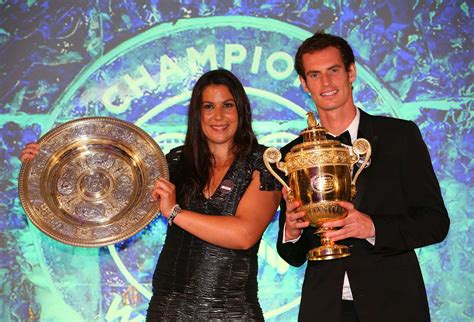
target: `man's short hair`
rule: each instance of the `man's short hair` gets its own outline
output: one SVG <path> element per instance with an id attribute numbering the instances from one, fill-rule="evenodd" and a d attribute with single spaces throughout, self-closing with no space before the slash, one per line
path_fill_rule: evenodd
<path id="1" fill-rule="evenodd" d="M 306 39 L 299 47 L 295 56 L 295 68 L 298 74 L 304 79 L 306 79 L 302 58 L 304 54 L 310 53 L 322 50 L 329 47 L 334 47 L 338 49 L 341 54 L 345 69 L 348 70 L 350 65 L 355 63 L 355 60 L 352 48 L 350 46 L 346 40 L 338 36 L 333 35 L 325 33 L 322 31 L 317 31 L 314 35 Z"/>

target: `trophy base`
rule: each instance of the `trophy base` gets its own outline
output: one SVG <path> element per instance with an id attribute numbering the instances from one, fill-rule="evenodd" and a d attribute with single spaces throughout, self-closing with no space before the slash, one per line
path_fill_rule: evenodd
<path id="1" fill-rule="evenodd" d="M 310 261 L 316 261 L 336 259 L 346 257 L 351 255 L 350 252 L 349 247 L 342 245 L 331 244 L 333 245 L 324 245 L 315 248 L 311 250 L 307 253 L 307 259 Z"/>

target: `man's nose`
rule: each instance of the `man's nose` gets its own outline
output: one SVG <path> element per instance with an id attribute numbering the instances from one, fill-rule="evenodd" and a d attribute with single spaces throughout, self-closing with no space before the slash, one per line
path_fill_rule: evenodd
<path id="1" fill-rule="evenodd" d="M 326 86 L 330 84 L 331 81 L 330 76 L 324 73 L 322 73 L 321 76 L 321 80 L 322 84 Z"/>

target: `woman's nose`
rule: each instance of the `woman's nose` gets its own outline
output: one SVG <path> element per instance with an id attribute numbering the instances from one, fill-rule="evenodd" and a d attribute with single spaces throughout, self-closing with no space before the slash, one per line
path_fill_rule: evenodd
<path id="1" fill-rule="evenodd" d="M 224 114 L 223 111 L 222 107 L 216 107 L 214 110 L 214 115 L 213 115 L 215 119 L 219 119 L 222 118 Z"/>

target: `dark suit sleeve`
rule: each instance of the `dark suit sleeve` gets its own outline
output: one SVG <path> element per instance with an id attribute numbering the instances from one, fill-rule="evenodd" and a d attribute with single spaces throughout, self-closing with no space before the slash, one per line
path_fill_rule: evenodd
<path id="1" fill-rule="evenodd" d="M 448 232 L 450 221 L 442 197 L 438 181 L 434 172 L 429 154 L 418 127 L 412 122 L 407 122 L 407 128 L 398 134 L 402 136 L 401 169 L 401 182 L 403 197 L 403 205 L 404 213 L 398 215 L 378 213 L 372 216 L 376 231 L 376 237 L 375 252 L 394 252 L 408 250 L 421 247 L 440 242 L 445 238 Z"/>
<path id="2" fill-rule="evenodd" d="M 289 264 L 293 266 L 299 266 L 303 265 L 306 261 L 306 256 L 307 252 L 310 248 L 307 242 L 307 234 L 305 231 L 309 229 L 304 230 L 302 235 L 299 240 L 295 243 L 289 242 L 285 243 L 281 242 L 283 241 L 284 228 L 286 216 L 286 204 L 284 200 L 281 201 L 280 207 L 279 226 L 279 230 L 277 244 L 277 250 L 281 258 L 285 260 Z"/>

